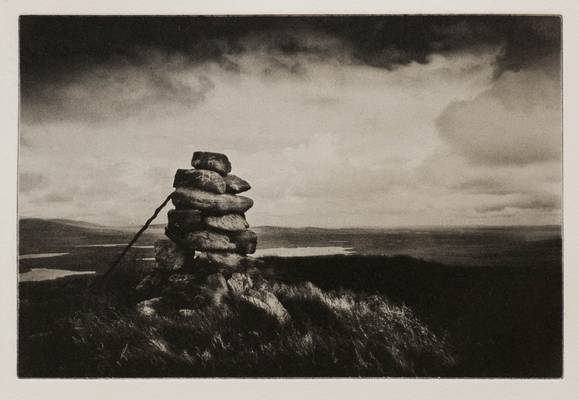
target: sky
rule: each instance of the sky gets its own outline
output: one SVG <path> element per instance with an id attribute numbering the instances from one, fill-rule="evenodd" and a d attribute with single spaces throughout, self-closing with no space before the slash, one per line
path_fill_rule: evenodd
<path id="1" fill-rule="evenodd" d="M 250 182 L 255 205 L 246 215 L 251 225 L 342 227 L 372 227 L 560 224 L 561 212 L 561 129 L 560 19 L 556 17 L 502 16 L 182 17 L 85 17 L 25 16 L 20 19 L 20 86 L 19 211 L 21 217 L 64 218 L 109 225 L 141 225 L 172 189 L 173 176 L 177 168 L 189 168 L 194 150 L 227 153 L 236 174 Z"/>

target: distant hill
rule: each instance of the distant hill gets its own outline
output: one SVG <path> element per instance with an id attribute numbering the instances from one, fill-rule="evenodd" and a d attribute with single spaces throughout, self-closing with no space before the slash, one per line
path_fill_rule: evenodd
<path id="1" fill-rule="evenodd" d="M 121 242 L 126 241 L 132 231 L 125 229 L 108 227 L 79 221 L 75 221 L 60 219 L 52 219 L 48 220 L 33 218 L 27 218 L 19 220 L 19 253 L 24 254 L 55 251 L 59 249 L 77 245 L 83 245 L 89 243 L 93 243 L 97 244 L 102 243 Z"/>

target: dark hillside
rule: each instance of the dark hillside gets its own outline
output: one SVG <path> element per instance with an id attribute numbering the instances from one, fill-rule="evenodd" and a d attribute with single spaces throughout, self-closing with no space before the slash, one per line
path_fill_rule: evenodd
<path id="1" fill-rule="evenodd" d="M 91 278 L 79 277 L 20 285 L 19 336 L 19 375 L 23 377 L 130 376 L 440 376 L 463 377 L 560 377 L 562 372 L 562 324 L 561 269 L 496 267 L 482 268 L 459 268 L 403 257 L 335 256 L 331 257 L 267 258 L 261 271 L 274 286 L 276 294 L 292 316 L 292 323 L 284 328 L 230 301 L 224 309 L 208 309 L 187 320 L 178 317 L 148 321 L 134 314 L 134 304 L 139 300 L 133 289 L 140 278 L 139 263 L 129 262 L 110 280 L 106 290 L 96 295 L 87 295 L 84 289 Z"/>

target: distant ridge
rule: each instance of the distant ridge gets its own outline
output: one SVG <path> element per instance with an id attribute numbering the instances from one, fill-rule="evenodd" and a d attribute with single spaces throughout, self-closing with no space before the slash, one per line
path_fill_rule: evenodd
<path id="1" fill-rule="evenodd" d="M 344 227 L 330 228 L 306 226 L 307 227 L 293 227 L 268 225 L 256 226 L 253 229 L 264 232 L 266 231 L 287 232 L 309 232 L 313 233 L 326 232 L 334 232 L 338 231 L 345 232 L 383 231 L 400 230 L 434 230 L 457 229 L 495 229 L 514 228 L 518 227 L 525 228 L 561 228 L 560 225 L 549 224 L 547 225 L 525 225 L 491 226 L 481 225 L 463 226 L 459 225 L 453 226 L 424 226 L 392 227 Z M 140 228 L 140 225 L 130 225 L 118 226 L 104 225 L 77 220 L 55 218 L 47 219 L 31 217 L 19 218 L 20 224 L 45 223 L 52 223 L 81 228 L 100 230 L 108 230 L 122 232 L 132 231 Z M 165 227 L 164 223 L 150 224 L 150 229 L 155 230 L 161 230 Z"/>

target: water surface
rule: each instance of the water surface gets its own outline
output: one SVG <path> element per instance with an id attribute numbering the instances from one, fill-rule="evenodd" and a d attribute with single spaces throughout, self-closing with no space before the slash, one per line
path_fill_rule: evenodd
<path id="1" fill-rule="evenodd" d="M 65 277 L 67 276 L 76 275 L 95 274 L 95 271 L 74 271 L 58 269 L 38 268 L 33 268 L 28 271 L 19 274 L 19 282 L 36 281 L 41 281 L 52 280 Z"/>

